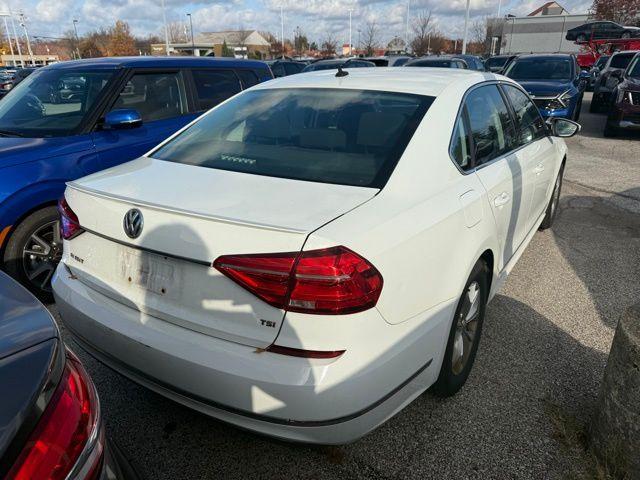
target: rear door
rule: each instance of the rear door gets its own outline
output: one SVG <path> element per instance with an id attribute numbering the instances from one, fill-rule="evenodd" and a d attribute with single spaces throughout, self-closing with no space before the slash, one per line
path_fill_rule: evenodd
<path id="1" fill-rule="evenodd" d="M 551 187 L 553 183 L 556 165 L 556 151 L 552 141 L 548 136 L 544 121 L 540 115 L 538 110 L 528 96 L 521 90 L 513 85 L 503 84 L 501 87 L 513 109 L 516 126 L 516 141 L 517 155 L 524 171 L 532 180 L 532 188 L 530 212 L 527 230 L 531 229 L 540 216 L 546 209 Z"/>
<path id="2" fill-rule="evenodd" d="M 100 169 L 104 169 L 139 157 L 166 138 L 181 128 L 196 117 L 189 105 L 187 87 L 184 72 L 178 69 L 162 70 L 141 69 L 130 73 L 106 111 L 118 109 L 135 109 L 140 113 L 143 123 L 140 127 L 128 129 L 110 130 L 101 129 L 99 125 L 97 130 L 91 134 L 99 157 Z"/>
<path id="3" fill-rule="evenodd" d="M 473 89 L 467 96 L 465 102 L 469 117 L 469 122 L 473 144 L 473 156 L 476 172 L 487 192 L 490 207 L 493 213 L 502 250 L 500 268 L 509 261 L 524 239 L 528 231 L 528 220 L 531 201 L 532 187 L 522 159 L 514 150 L 516 133 L 510 112 L 496 84 L 490 84 Z"/>

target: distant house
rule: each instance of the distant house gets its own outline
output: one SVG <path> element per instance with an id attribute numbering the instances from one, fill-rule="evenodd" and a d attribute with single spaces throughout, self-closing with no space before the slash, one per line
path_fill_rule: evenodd
<path id="1" fill-rule="evenodd" d="M 546 3 L 532 12 L 526 16 L 532 17 L 536 16 L 557 15 L 569 15 L 569 12 L 563 7 L 555 1 L 551 1 Z"/>
<path id="2" fill-rule="evenodd" d="M 395 36 L 387 45 L 387 55 L 398 55 L 406 52 L 405 42 L 401 37 Z"/>
<path id="3" fill-rule="evenodd" d="M 270 42 L 266 39 L 256 30 L 235 30 L 237 31 L 203 32 L 199 34 L 194 38 L 194 42 L 172 43 L 169 44 L 169 51 L 170 55 L 180 55 L 213 56 L 220 57 L 225 55 L 240 58 L 254 57 L 259 58 L 266 58 L 269 54 Z M 151 49 L 152 55 L 166 55 L 166 47 L 164 43 L 151 44 Z M 226 52 L 223 51 L 226 44 Z"/>

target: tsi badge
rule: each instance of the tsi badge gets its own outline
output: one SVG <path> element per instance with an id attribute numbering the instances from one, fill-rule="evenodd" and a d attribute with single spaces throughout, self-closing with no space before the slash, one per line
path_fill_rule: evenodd
<path id="1" fill-rule="evenodd" d="M 134 208 L 129 210 L 124 216 L 123 225 L 124 230 L 127 236 L 132 239 L 138 238 L 142 231 L 144 222 L 143 215 L 139 210 Z"/>

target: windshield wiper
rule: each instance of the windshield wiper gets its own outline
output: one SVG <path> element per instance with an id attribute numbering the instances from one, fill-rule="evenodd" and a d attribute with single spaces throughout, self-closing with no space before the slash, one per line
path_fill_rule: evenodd
<path id="1" fill-rule="evenodd" d="M 0 136 L 11 137 L 24 137 L 24 135 L 20 133 L 6 130 L 0 130 Z"/>

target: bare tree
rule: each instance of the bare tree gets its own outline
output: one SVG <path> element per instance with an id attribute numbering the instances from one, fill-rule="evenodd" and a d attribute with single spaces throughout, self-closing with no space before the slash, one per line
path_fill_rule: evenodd
<path id="1" fill-rule="evenodd" d="M 167 27 L 169 39 L 169 43 L 185 43 L 190 40 L 187 34 L 188 28 L 186 22 L 174 22 L 168 23 Z M 164 30 L 162 33 L 162 37 L 164 37 Z"/>
<path id="2" fill-rule="evenodd" d="M 411 49 L 415 55 L 420 56 L 427 54 L 429 49 L 429 36 L 432 32 L 430 23 L 431 15 L 431 11 L 423 11 L 418 14 L 412 25 L 414 36 L 410 43 Z"/>
<path id="3" fill-rule="evenodd" d="M 332 34 L 328 34 L 322 42 L 321 45 L 321 53 L 325 56 L 331 56 L 336 54 L 338 42 L 336 38 Z"/>
<path id="4" fill-rule="evenodd" d="M 366 56 L 372 56 L 377 48 L 379 47 L 378 38 L 379 30 L 377 26 L 375 21 L 367 23 L 363 32 L 363 36 L 362 43 L 364 51 Z"/>
<path id="5" fill-rule="evenodd" d="M 630 25 L 640 25 L 640 0 L 593 0 L 590 12 L 599 20 L 609 20 L 617 22 L 621 24 Z"/>

